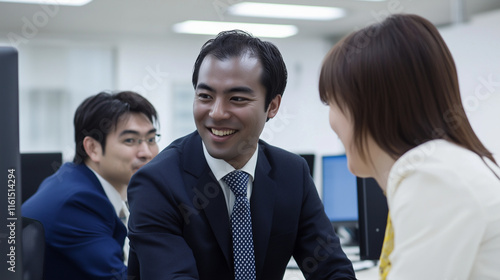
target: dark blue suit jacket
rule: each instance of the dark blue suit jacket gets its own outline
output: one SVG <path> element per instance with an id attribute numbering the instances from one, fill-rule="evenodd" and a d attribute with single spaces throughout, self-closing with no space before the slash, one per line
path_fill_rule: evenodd
<path id="1" fill-rule="evenodd" d="M 203 153 L 201 137 L 195 132 L 174 142 L 134 175 L 130 183 L 128 192 L 131 214 L 129 220 L 129 236 L 131 247 L 129 262 L 129 277 L 134 280 L 189 279 L 234 279 L 230 223 L 224 195 L 207 164 Z M 250 203 L 252 217 L 257 279 L 282 279 L 288 262 L 292 254 L 305 275 L 311 279 L 355 279 L 351 263 L 342 251 L 337 237 L 325 213 L 305 161 L 301 157 L 269 145 L 261 140 Z"/>
<path id="2" fill-rule="evenodd" d="M 126 228 L 116 214 L 115 210 L 106 195 L 99 181 L 93 172 L 85 164 L 77 165 L 66 163 L 53 175 L 47 178 L 40 186 L 37 192 L 22 205 L 22 215 L 31 218 L 38 220 L 44 225 L 46 238 L 45 275 L 44 280 L 91 280 L 95 279 L 110 280 L 126 279 L 127 269 L 123 262 L 123 246 L 126 235 Z"/>

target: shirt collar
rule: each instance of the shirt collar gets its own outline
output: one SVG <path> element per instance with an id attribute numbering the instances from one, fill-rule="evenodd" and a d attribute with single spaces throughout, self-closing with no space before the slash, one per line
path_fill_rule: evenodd
<path id="1" fill-rule="evenodd" d="M 212 171 L 216 179 L 219 181 L 226 175 L 231 172 L 235 170 L 235 168 L 225 161 L 220 159 L 217 159 L 211 156 L 208 152 L 205 145 L 202 140 L 203 150 L 207 163 Z M 252 156 L 249 160 L 240 170 L 245 172 L 250 175 L 250 180 L 253 182 L 257 162 L 259 146 L 257 142 L 257 147 Z"/>
<path id="2" fill-rule="evenodd" d="M 106 195 L 113 206 L 118 216 L 120 215 L 120 212 L 123 207 L 123 201 L 119 192 L 107 181 L 97 173 L 97 172 L 87 165 L 91 171 L 95 174 L 102 186 Z"/>

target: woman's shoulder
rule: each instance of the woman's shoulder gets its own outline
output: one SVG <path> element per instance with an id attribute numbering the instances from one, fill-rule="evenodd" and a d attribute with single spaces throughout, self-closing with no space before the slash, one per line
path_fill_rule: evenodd
<path id="1" fill-rule="evenodd" d="M 483 159 L 478 155 L 467 149 L 445 140 L 433 140 L 420 145 L 406 153 L 398 159 L 390 171 L 387 190 L 388 200 L 392 199 L 403 185 L 406 192 L 410 192 L 414 195 L 420 194 L 424 192 L 439 195 L 447 194 L 457 196 L 461 193 L 467 196 L 474 196 L 478 191 L 488 193 L 500 191 L 500 180 L 496 177 L 494 172 L 498 172 L 498 167 L 493 163 L 487 159 Z"/>

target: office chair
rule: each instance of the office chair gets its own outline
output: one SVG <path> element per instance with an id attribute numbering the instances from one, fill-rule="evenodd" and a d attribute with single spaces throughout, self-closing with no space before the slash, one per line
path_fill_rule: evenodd
<path id="1" fill-rule="evenodd" d="M 23 280 L 43 280 L 43 274 L 45 250 L 45 238 L 44 229 L 42 223 L 36 220 L 22 216 L 22 226 L 23 224 L 22 236 L 23 269 Z"/>

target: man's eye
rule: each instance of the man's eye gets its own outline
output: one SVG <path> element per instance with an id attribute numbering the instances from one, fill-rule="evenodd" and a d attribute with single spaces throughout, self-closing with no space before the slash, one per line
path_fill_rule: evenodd
<path id="1" fill-rule="evenodd" d="M 124 140 L 124 143 L 127 144 L 132 145 L 136 143 L 137 141 L 136 139 L 132 138 L 128 138 Z"/>
<path id="2" fill-rule="evenodd" d="M 199 99 L 211 99 L 211 96 L 208 94 L 203 93 L 199 93 L 198 96 Z"/>
<path id="3" fill-rule="evenodd" d="M 231 96 L 231 100 L 238 102 L 242 102 L 247 100 L 247 98 L 236 96 L 232 97 Z"/>
<path id="4" fill-rule="evenodd" d="M 152 138 L 149 138 L 146 140 L 148 144 L 151 144 L 156 142 L 156 138 L 154 137 L 150 137 Z"/>

